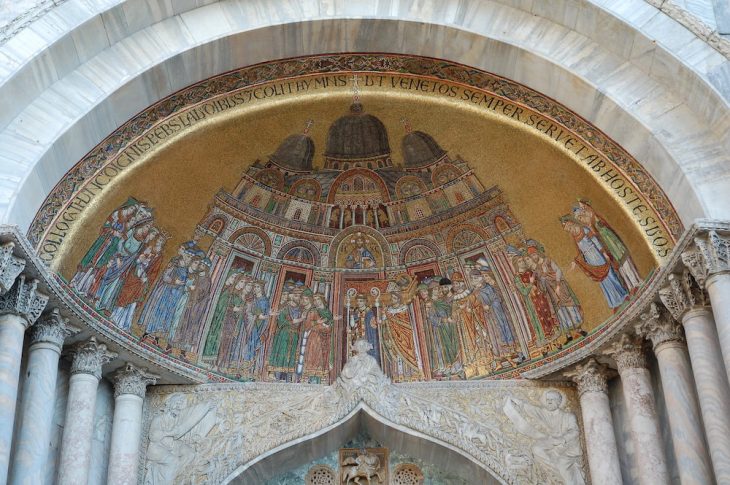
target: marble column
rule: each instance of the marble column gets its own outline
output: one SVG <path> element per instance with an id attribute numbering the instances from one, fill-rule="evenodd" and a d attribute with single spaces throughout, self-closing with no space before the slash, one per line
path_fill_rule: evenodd
<path id="1" fill-rule="evenodd" d="M 640 340 L 624 334 L 610 346 L 609 352 L 616 361 L 622 384 L 629 421 L 631 439 L 635 450 L 634 457 L 640 485 L 663 485 L 669 483 L 666 461 L 656 410 L 654 394 L 651 385 L 651 378 L 646 363 Z"/>
<path id="2" fill-rule="evenodd" d="M 0 297 L 0 483 L 5 483 L 9 467 L 16 410 L 17 397 L 24 336 L 25 330 L 36 321 L 48 301 L 48 297 L 37 291 L 37 281 L 26 282 L 25 277 L 21 275 L 17 278 L 11 288 Z"/>
<path id="3" fill-rule="evenodd" d="M 137 468 L 141 441 L 143 401 L 147 386 L 155 383 L 158 376 L 152 374 L 143 369 L 138 368 L 129 363 L 115 374 L 115 405 L 112 432 L 107 485 L 133 485 L 137 483 Z"/>
<path id="4" fill-rule="evenodd" d="M 86 484 L 88 480 L 92 438 L 94 427 L 94 415 L 98 383 L 101 378 L 102 366 L 117 355 L 112 352 L 108 351 L 106 345 L 98 343 L 94 337 L 78 345 L 75 349 L 69 382 L 68 401 L 64 426 L 57 484 L 62 485 L 73 485 Z"/>
<path id="5" fill-rule="evenodd" d="M 679 324 L 659 306 L 651 304 L 647 312 L 641 315 L 641 322 L 636 325 L 637 333 L 651 341 L 658 363 L 670 426 L 673 447 L 682 485 L 692 484 L 701 485 L 714 482 L 713 471 L 705 440 L 689 357 Z"/>
<path id="6" fill-rule="evenodd" d="M 14 484 L 43 483 L 45 476 L 45 471 L 52 428 L 52 422 L 55 409 L 55 391 L 58 372 L 58 362 L 65 338 L 80 330 L 69 325 L 56 308 L 45 315 L 31 328 L 29 353 L 26 376 L 23 390 L 22 409 L 20 414 L 14 454 L 11 467 L 9 483 Z"/>
<path id="7" fill-rule="evenodd" d="M 702 417 L 711 460 L 717 483 L 730 483 L 730 415 L 727 411 L 730 400 L 730 387 L 727 380 L 712 312 L 706 304 L 703 290 L 693 282 L 687 271 L 680 275 L 670 275 L 667 286 L 661 289 L 659 294 L 662 301 L 676 319 L 682 322 L 684 329 Z"/>
<path id="8" fill-rule="evenodd" d="M 591 478 L 591 482 L 596 484 L 619 485 L 623 483 L 621 473 L 607 387 L 608 368 L 591 358 L 577 366 L 566 374 L 577 384 L 580 401 L 583 423 L 585 441 Z"/>

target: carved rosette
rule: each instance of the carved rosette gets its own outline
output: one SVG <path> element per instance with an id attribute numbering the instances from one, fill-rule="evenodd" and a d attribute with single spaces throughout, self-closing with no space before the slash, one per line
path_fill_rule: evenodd
<path id="1" fill-rule="evenodd" d="M 11 289 L 7 292 L 0 296 L 0 314 L 14 314 L 23 317 L 26 327 L 33 325 L 41 314 L 48 301 L 49 297 L 37 290 L 38 282 L 35 280 L 26 281 L 25 276 L 21 275 L 15 281 Z"/>
<path id="2" fill-rule="evenodd" d="M 581 396 L 585 393 L 590 392 L 607 393 L 607 389 L 609 373 L 608 367 L 598 362 L 595 358 L 591 357 L 583 362 L 578 364 L 571 370 L 566 372 L 566 376 L 571 378 L 577 385 L 578 392 Z"/>
<path id="3" fill-rule="evenodd" d="M 49 343 L 55 345 L 60 349 L 62 348 L 66 338 L 80 332 L 79 328 L 68 324 L 68 319 L 61 316 L 59 310 L 54 308 L 50 313 L 43 315 L 35 325 L 30 329 L 30 341 L 31 345 L 39 343 Z"/>
<path id="4" fill-rule="evenodd" d="M 708 275 L 717 273 L 730 271 L 730 239 L 719 235 L 714 231 L 709 231 L 706 235 L 695 237 L 695 243 L 702 256 Z"/>
<path id="5" fill-rule="evenodd" d="M 16 279 L 24 269 L 26 264 L 26 261 L 13 255 L 13 252 L 15 245 L 12 241 L 4 244 L 0 245 L 0 294 L 5 294 L 11 289 Z"/>
<path id="6" fill-rule="evenodd" d="M 652 342 L 653 348 L 655 352 L 660 345 L 670 342 L 684 342 L 681 325 L 657 305 L 652 302 L 647 311 L 640 316 L 640 321 L 635 326 L 637 333 L 643 336 Z"/>
<path id="7" fill-rule="evenodd" d="M 613 357 L 617 364 L 618 369 L 620 373 L 626 370 L 638 368 L 647 368 L 645 355 L 642 346 L 641 339 L 623 333 L 618 340 L 609 345 L 607 351 L 609 355 Z"/>
<path id="8" fill-rule="evenodd" d="M 128 394 L 135 395 L 144 398 L 147 385 L 154 385 L 159 376 L 148 372 L 146 368 L 139 368 L 130 363 L 126 363 L 124 367 L 116 372 L 114 376 L 114 397 L 116 398 L 121 395 Z"/>
<path id="9" fill-rule="evenodd" d="M 686 312 L 695 308 L 708 305 L 708 299 L 705 292 L 697 283 L 691 275 L 689 270 L 685 270 L 682 274 L 670 274 L 668 278 L 668 284 L 659 291 L 659 296 L 662 302 L 676 320 L 681 321 L 683 316 Z"/>
<path id="10" fill-rule="evenodd" d="M 73 360 L 71 368 L 71 374 L 83 373 L 92 375 L 99 379 L 101 378 L 102 366 L 117 356 L 117 353 L 109 351 L 105 344 L 97 342 L 95 337 L 91 337 L 88 341 L 79 344 L 73 351 Z"/>

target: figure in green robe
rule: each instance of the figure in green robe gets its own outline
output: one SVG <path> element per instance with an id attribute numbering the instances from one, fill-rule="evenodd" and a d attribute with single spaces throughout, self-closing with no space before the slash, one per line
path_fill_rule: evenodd
<path id="1" fill-rule="evenodd" d="M 269 368 L 270 372 L 276 373 L 280 379 L 287 379 L 294 373 L 297 362 L 299 350 L 300 326 L 304 319 L 300 306 L 301 289 L 294 289 L 289 295 L 284 307 L 280 311 L 276 320 L 276 326 L 269 358 Z"/>
<path id="2" fill-rule="evenodd" d="M 222 327 L 228 308 L 231 304 L 235 284 L 240 274 L 234 272 L 228 276 L 223 289 L 216 305 L 206 339 L 203 352 L 203 357 L 208 358 L 215 357 L 218 353 L 220 345 L 220 334 Z"/>

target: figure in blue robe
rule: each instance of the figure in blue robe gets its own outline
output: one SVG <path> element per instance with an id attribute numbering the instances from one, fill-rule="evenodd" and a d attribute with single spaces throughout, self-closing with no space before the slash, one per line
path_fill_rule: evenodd
<path id="1" fill-rule="evenodd" d="M 164 272 L 162 277 L 155 286 L 140 316 L 139 325 L 144 328 L 146 333 L 167 334 L 174 319 L 179 300 L 184 297 L 188 275 L 188 264 L 183 255 L 173 257 Z"/>

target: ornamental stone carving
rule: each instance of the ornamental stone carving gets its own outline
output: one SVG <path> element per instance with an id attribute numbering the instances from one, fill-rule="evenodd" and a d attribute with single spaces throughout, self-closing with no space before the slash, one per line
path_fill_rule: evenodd
<path id="1" fill-rule="evenodd" d="M 102 366 L 117 356 L 117 353 L 108 350 L 105 344 L 97 342 L 96 337 L 91 337 L 90 339 L 77 345 L 73 351 L 73 360 L 71 368 L 71 374 L 83 373 L 93 375 L 99 380 L 101 377 Z"/>
<path id="2" fill-rule="evenodd" d="M 31 345 L 39 343 L 48 343 L 56 346 L 60 350 L 63 346 L 65 339 L 79 332 L 80 328 L 68 324 L 68 319 L 61 316 L 59 310 L 55 308 L 50 312 L 42 315 L 38 322 L 30 329 L 30 341 Z"/>
<path id="3" fill-rule="evenodd" d="M 627 334 L 622 334 L 617 340 L 608 346 L 607 353 L 616 361 L 619 372 L 629 369 L 638 368 L 647 368 L 646 360 L 642 345 L 641 339 Z"/>
<path id="4" fill-rule="evenodd" d="M 681 254 L 681 259 L 684 265 L 699 285 L 699 286 L 704 288 L 705 282 L 709 274 L 705 264 L 705 260 L 701 252 L 697 249 L 689 249 Z"/>
<path id="5" fill-rule="evenodd" d="M 730 271 L 730 239 L 720 235 L 715 231 L 709 231 L 706 235 L 695 237 L 695 243 L 703 258 L 705 267 L 709 276 L 710 275 L 721 272 L 726 272 Z"/>
<path id="6" fill-rule="evenodd" d="M 593 392 L 606 393 L 609 374 L 608 367 L 598 362 L 595 358 L 592 357 L 577 365 L 571 370 L 566 372 L 566 376 L 572 379 L 577 385 L 579 395 L 589 392 Z"/>
<path id="7" fill-rule="evenodd" d="M 699 286 L 692 276 L 688 269 L 679 274 L 670 274 L 668 277 L 668 284 L 659 291 L 659 297 L 664 305 L 675 319 L 681 321 L 684 314 L 693 308 L 705 306 L 709 304 L 706 293 L 703 288 Z"/>
<path id="8" fill-rule="evenodd" d="M 652 342 L 653 348 L 656 351 L 659 346 L 672 342 L 683 342 L 684 339 L 682 333 L 681 325 L 669 315 L 658 305 L 651 303 L 646 311 L 640 317 L 640 321 L 635 326 L 638 335 L 643 336 Z"/>
<path id="9" fill-rule="evenodd" d="M 20 275 L 16 280 L 10 290 L 0 296 L 0 314 L 14 314 L 23 317 L 26 323 L 26 328 L 34 323 L 41 314 L 47 303 L 49 297 L 37 290 L 38 281 L 34 280 L 26 281 L 25 275 Z"/>
<path id="10" fill-rule="evenodd" d="M 15 245 L 12 241 L 4 244 L 0 245 L 0 296 L 11 289 L 16 279 L 24 269 L 26 264 L 26 261 L 13 255 L 13 252 Z"/>
<path id="11" fill-rule="evenodd" d="M 126 363 L 124 367 L 116 372 L 114 376 L 114 397 L 116 398 L 124 394 L 129 394 L 138 396 L 144 398 L 147 385 L 154 385 L 159 376 L 149 372 L 146 368 L 139 368 L 130 363 Z"/>

